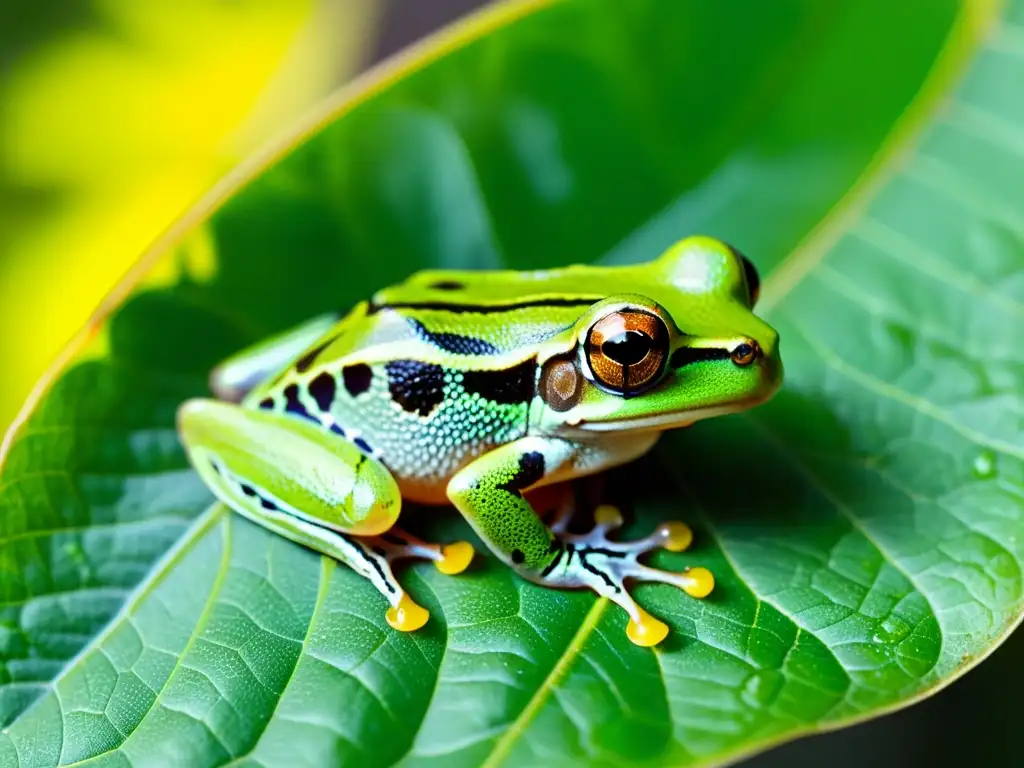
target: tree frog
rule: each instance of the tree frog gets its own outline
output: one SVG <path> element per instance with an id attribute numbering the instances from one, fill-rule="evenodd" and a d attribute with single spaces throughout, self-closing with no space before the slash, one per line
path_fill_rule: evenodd
<path id="1" fill-rule="evenodd" d="M 626 266 L 577 266 L 538 271 L 423 271 L 361 303 L 343 317 L 324 315 L 234 356 L 216 368 L 210 382 L 217 399 L 189 399 L 178 411 L 179 432 L 191 461 L 216 497 L 239 513 L 278 534 L 341 561 L 372 582 L 387 600 L 386 621 L 398 631 L 418 630 L 429 618 L 393 575 L 391 562 L 404 557 L 425 558 L 446 574 L 460 573 L 475 555 L 472 545 L 463 541 L 438 545 L 419 540 L 395 527 L 403 499 L 427 505 L 454 504 L 494 555 L 527 579 L 549 587 L 587 587 L 626 609 L 628 638 L 640 646 L 654 646 L 666 636 L 668 626 L 642 609 L 626 590 L 625 581 L 667 583 L 699 599 L 712 591 L 714 578 L 704 567 L 669 573 L 640 564 L 638 556 L 658 548 L 681 552 L 693 536 L 683 522 L 664 522 L 645 538 L 624 543 L 608 536 L 622 521 L 616 508 L 598 505 L 593 529 L 587 535 L 568 532 L 572 502 L 564 502 L 547 525 L 531 505 L 532 491 L 629 462 L 650 450 L 663 431 L 759 405 L 775 394 L 783 375 L 777 332 L 752 312 L 758 293 L 758 275 L 752 263 L 729 245 L 706 236 L 680 240 L 653 262 Z"/>

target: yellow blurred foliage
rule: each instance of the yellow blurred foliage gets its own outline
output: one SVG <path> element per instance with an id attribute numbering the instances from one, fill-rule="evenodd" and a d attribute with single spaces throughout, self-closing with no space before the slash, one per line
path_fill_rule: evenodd
<path id="1" fill-rule="evenodd" d="M 219 0 L 176 0 L 171 4 L 129 0 L 92 0 L 96 24 L 60 33 L 19 60 L 0 84 L 0 179 L 7 186 L 43 200 L 43 204 L 8 207 L 0 216 L 0 432 L 9 424 L 33 383 L 134 259 L 167 227 L 233 165 L 361 67 L 368 52 L 379 0 L 250 0 L 244 4 Z"/>

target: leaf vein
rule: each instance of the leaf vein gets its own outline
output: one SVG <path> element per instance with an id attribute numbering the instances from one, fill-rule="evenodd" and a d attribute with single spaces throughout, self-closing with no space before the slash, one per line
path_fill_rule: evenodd
<path id="1" fill-rule="evenodd" d="M 603 614 L 608 602 L 606 598 L 598 598 L 586 615 L 580 627 L 553 668 L 516 719 L 507 729 L 486 758 L 481 764 L 482 768 L 495 768 L 507 758 L 515 742 L 521 738 L 550 695 L 554 687 L 558 685 L 577 658 Z"/>
<path id="2" fill-rule="evenodd" d="M 974 444 L 1024 460 L 1024 449 L 1003 440 L 989 436 L 959 422 L 933 403 L 925 399 L 911 394 L 852 366 L 794 322 L 791 326 L 806 340 L 808 344 L 826 365 L 879 397 L 896 402 L 922 415 L 947 426 Z"/>
<path id="3" fill-rule="evenodd" d="M 168 675 L 159 695 L 142 714 L 139 720 L 140 725 L 149 713 L 158 706 L 163 706 L 161 698 L 179 670 L 185 666 L 185 658 L 199 637 L 209 618 L 216 598 L 219 594 L 229 568 L 231 549 L 231 525 L 227 517 L 220 516 L 223 541 L 223 549 L 219 566 L 203 609 L 186 645 L 176 659 L 173 667 Z M 120 750 L 124 747 L 125 742 L 116 747 L 67 765 L 70 766 L 79 766 L 97 761 L 107 755 Z M 59 686 L 53 685 L 56 692 Z M 73 667 L 69 663 L 68 670 Z M 63 739 L 62 741 L 62 757 L 63 755 Z M 146 586 L 154 583 L 150 581 Z M 215 510 L 220 508 L 214 505 Z M 197 527 L 197 531 L 203 527 Z"/>

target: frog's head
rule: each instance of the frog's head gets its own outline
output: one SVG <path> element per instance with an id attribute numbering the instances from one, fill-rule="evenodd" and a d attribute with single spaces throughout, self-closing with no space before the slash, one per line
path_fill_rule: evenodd
<path id="1" fill-rule="evenodd" d="M 744 410 L 770 399 L 782 382 L 777 332 L 753 313 L 760 281 L 751 262 L 725 243 L 706 237 L 693 237 L 679 242 L 655 262 L 633 270 L 622 282 L 638 292 L 613 295 L 593 305 L 577 322 L 571 334 L 571 349 L 544 355 L 538 393 L 543 404 L 540 423 L 553 431 L 576 434 L 640 430 L 661 430 L 687 425 L 704 418 Z"/>

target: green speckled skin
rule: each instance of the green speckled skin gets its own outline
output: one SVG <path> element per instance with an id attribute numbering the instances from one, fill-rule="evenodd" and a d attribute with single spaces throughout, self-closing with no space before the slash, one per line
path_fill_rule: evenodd
<path id="1" fill-rule="evenodd" d="M 635 562 L 635 555 L 653 547 L 648 539 L 611 554 L 602 532 L 579 540 L 544 526 L 522 495 L 529 489 L 589 474 L 631 460 L 649 450 L 663 430 L 757 405 L 774 394 L 783 377 L 776 332 L 753 314 L 757 274 L 747 260 L 718 240 L 697 236 L 681 241 L 653 262 L 627 267 L 576 266 L 539 273 L 425 271 L 377 294 L 342 318 L 320 318 L 226 361 L 213 375 L 213 390 L 227 402 L 195 401 L 183 405 L 178 424 L 191 458 L 212 490 L 234 509 L 284 535 L 370 572 L 384 571 L 382 590 L 394 609 L 403 597 L 384 556 L 354 539 L 384 535 L 395 524 L 402 497 L 426 503 L 454 503 L 494 553 L 529 579 L 556 586 L 589 586 L 621 603 L 636 624 L 645 618 L 620 585 L 623 577 L 668 581 Z M 440 550 L 418 542 L 419 552 L 441 563 Z"/>

